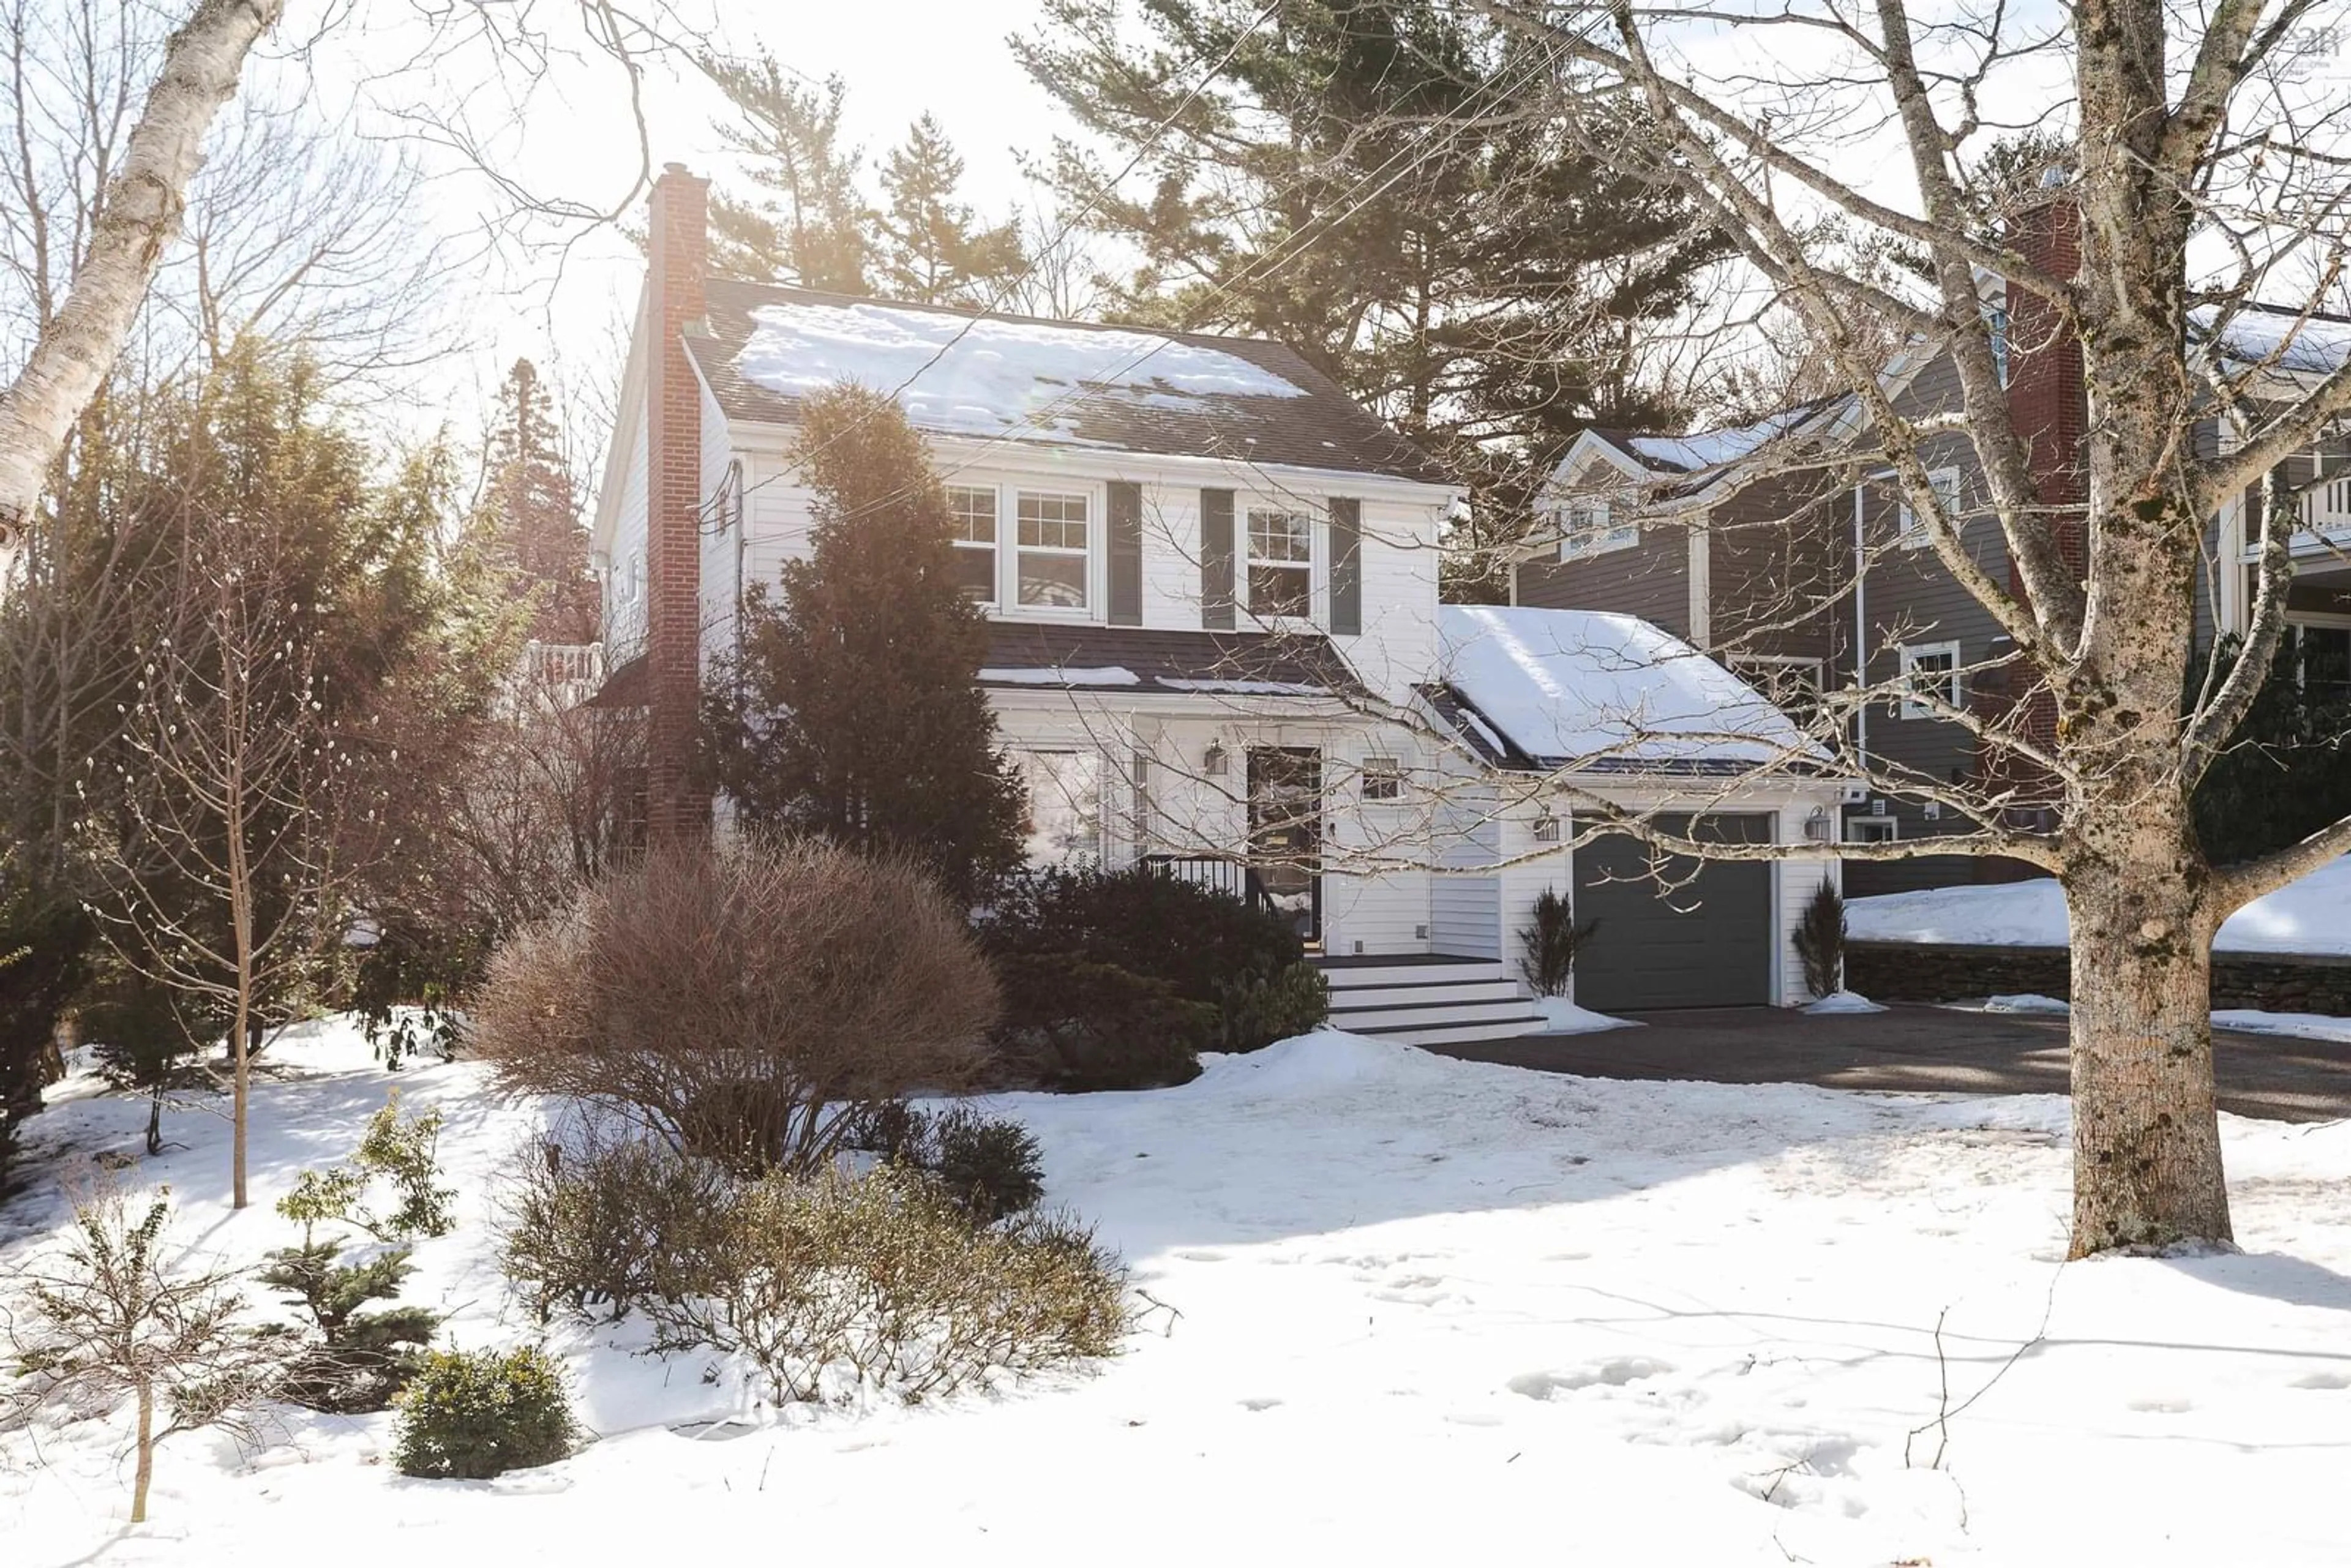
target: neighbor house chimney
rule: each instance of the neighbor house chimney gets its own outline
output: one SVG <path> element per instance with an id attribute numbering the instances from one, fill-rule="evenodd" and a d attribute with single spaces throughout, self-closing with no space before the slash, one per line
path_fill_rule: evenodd
<path id="1" fill-rule="evenodd" d="M 2076 574 L 2085 568 L 2087 486 L 2083 446 L 2087 423 L 2085 371 L 2081 342 L 2053 302 L 2011 281 L 2006 286 L 2008 405 L 2016 433 L 2026 447 L 2035 501 L 2054 524 L 2061 557 Z M 2012 246 L 2034 271 L 2063 282 L 2074 279 L 2081 267 L 2081 211 L 2062 171 L 2052 170 L 2037 201 L 2019 216 L 2010 235 Z M 2058 799 L 2056 781 L 2009 754 L 1987 747 L 1980 752 L 1979 766 L 1993 789 L 2014 786 L 2022 801 L 2013 825 L 2034 831 Z M 2054 750 L 2057 715 L 2052 695 L 2019 667 L 2010 694 L 1992 699 L 2022 706 L 2019 731 L 2037 747 Z M 1978 861 L 1979 880 L 2005 881 L 2042 873 L 2022 863 L 1988 856 Z M 2009 588 L 2020 603 L 2031 601 L 2014 553 L 2011 553 Z"/>
<path id="2" fill-rule="evenodd" d="M 685 337 L 706 330 L 707 182 L 670 162 L 654 184 L 650 204 L 649 277 L 652 341 L 647 426 L 647 833 L 656 842 L 706 832 L 710 804 L 691 776 L 700 685 L 700 514 L 702 499 L 702 415 L 699 382 L 685 349 Z"/>

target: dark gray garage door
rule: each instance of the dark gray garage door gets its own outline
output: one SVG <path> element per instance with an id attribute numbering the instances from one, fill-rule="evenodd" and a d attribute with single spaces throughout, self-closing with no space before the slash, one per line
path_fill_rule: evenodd
<path id="1" fill-rule="evenodd" d="M 1575 1000 L 1597 1011 L 1770 1003 L 1777 930 L 1771 912 L 1771 867 L 1768 862 L 1694 861 L 1670 856 L 1653 871 L 1653 851 L 1631 836 L 1609 834 L 1573 851 L 1573 900 L 1577 925 L 1598 924 L 1576 952 Z M 1661 818 L 1659 829 L 1708 841 L 1769 842 L 1771 821 L 1767 815 L 1719 814 L 1695 818 Z"/>

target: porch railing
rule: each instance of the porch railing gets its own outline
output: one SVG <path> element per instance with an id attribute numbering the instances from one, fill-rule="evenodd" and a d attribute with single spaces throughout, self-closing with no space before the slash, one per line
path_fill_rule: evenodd
<path id="1" fill-rule="evenodd" d="M 1251 907 L 1297 922 L 1302 936 L 1311 942 L 1320 939 L 1322 918 L 1322 879 L 1319 872 L 1308 874 L 1305 906 L 1286 904 L 1275 897 L 1257 867 L 1238 857 L 1213 855 L 1179 855 L 1157 853 L 1140 856 L 1140 863 L 1159 874 L 1184 881 L 1242 900 Z"/>

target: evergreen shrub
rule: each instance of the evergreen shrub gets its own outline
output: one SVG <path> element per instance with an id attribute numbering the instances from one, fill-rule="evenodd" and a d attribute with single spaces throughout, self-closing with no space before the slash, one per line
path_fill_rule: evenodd
<path id="1" fill-rule="evenodd" d="M 400 1399 L 393 1462 L 403 1475 L 431 1479 L 490 1479 L 511 1470 L 552 1463 L 567 1456 L 578 1433 L 559 1368 L 542 1350 L 526 1345 L 507 1352 L 455 1350 L 427 1354 Z"/>

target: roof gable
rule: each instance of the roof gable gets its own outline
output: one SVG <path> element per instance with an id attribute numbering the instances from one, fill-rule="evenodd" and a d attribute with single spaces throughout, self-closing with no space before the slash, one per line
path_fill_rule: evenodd
<path id="1" fill-rule="evenodd" d="M 1445 486 L 1451 480 L 1437 465 L 1284 346 L 1263 340 L 1056 321 L 893 302 L 715 278 L 708 283 L 709 334 L 686 340 L 697 370 L 728 419 L 778 424 L 796 423 L 799 401 L 825 385 L 847 380 L 896 394 L 916 429 L 932 434 L 1368 474 Z"/>

